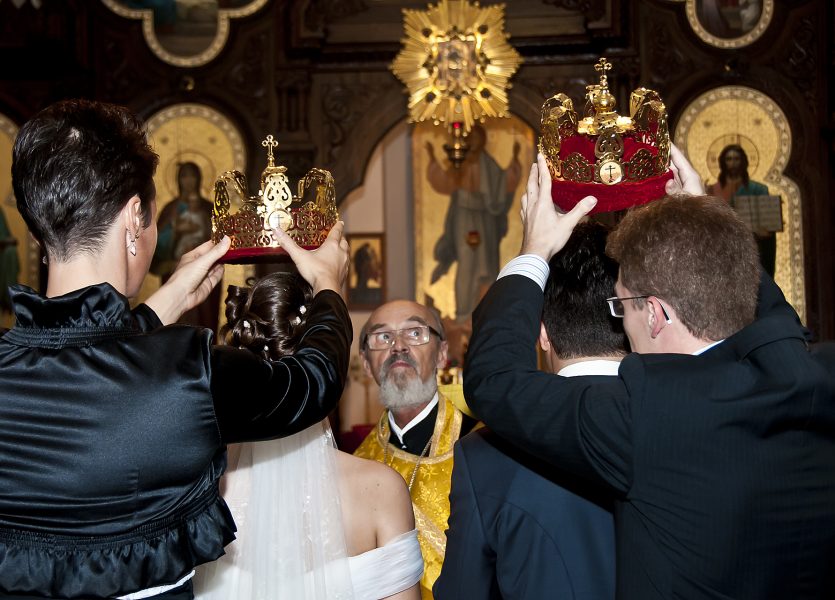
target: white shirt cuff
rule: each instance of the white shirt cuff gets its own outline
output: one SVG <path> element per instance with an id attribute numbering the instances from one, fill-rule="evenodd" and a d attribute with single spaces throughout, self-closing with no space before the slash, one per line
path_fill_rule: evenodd
<path id="1" fill-rule="evenodd" d="M 540 289 L 544 291 L 549 274 L 549 267 L 547 262 L 540 256 L 533 254 L 526 254 L 517 256 L 508 262 L 500 272 L 497 279 L 510 275 L 522 275 L 529 278 L 538 284 Z"/>

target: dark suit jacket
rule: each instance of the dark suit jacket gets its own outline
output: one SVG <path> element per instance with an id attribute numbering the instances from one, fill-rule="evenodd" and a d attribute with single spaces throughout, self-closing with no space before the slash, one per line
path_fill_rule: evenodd
<path id="1" fill-rule="evenodd" d="M 496 281 L 475 313 L 464 390 L 472 410 L 497 433 L 579 477 L 607 485 L 616 501 L 618 598 L 642 600 L 683 598 L 792 599 L 833 598 L 835 587 L 835 378 L 831 352 L 809 353 L 798 318 L 770 278 L 761 287 L 761 313 L 756 321 L 701 355 L 631 354 L 621 364 L 619 377 L 595 382 L 586 377 L 565 377 L 537 372 L 535 346 L 543 300 L 541 289 L 529 279 L 514 274 Z"/>
<path id="2" fill-rule="evenodd" d="M 433 589 L 434 600 L 525 599 L 605 600 L 614 598 L 615 573 L 614 527 L 609 500 L 599 498 L 601 490 L 573 485 L 573 492 L 559 485 L 566 479 L 552 467 L 522 452 L 488 430 L 481 429 L 463 438 L 455 446 L 451 493 L 451 510 L 444 563 L 441 574 Z"/>

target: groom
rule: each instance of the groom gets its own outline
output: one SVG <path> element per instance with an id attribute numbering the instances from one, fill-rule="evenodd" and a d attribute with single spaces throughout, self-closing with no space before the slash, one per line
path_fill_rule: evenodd
<path id="1" fill-rule="evenodd" d="M 562 598 L 578 600 L 604 600 L 614 598 L 615 578 L 614 527 L 610 500 L 592 486 L 566 478 L 564 473 L 507 442 L 485 427 L 462 438 L 455 448 L 455 461 L 450 498 L 451 512 L 447 534 L 447 553 L 442 572 L 433 590 L 437 600 L 538 600 L 542 598 Z M 600 309 L 612 290 L 619 266 L 605 255 L 606 227 L 590 222 L 577 227 L 565 248 L 551 259 L 539 338 L 546 370 L 566 377 L 589 376 L 599 379 L 617 376 L 619 362 L 623 358 L 625 338 L 621 322 Z"/>

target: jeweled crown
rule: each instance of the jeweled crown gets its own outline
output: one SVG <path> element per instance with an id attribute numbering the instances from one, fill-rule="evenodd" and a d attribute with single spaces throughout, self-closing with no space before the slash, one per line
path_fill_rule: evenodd
<path id="1" fill-rule="evenodd" d="M 545 157 L 553 180 L 552 195 L 556 203 L 567 211 L 586 194 L 599 197 L 595 212 L 623 209 L 664 196 L 664 184 L 673 176 L 669 170 L 670 144 L 666 108 L 657 92 L 644 88 L 633 90 L 630 101 L 630 116 L 621 116 L 615 110 L 616 100 L 609 90 L 607 73 L 613 66 L 603 57 L 594 67 L 600 74 L 599 84 L 587 86 L 587 117 L 578 120 L 571 98 L 560 92 L 546 100 L 541 109 L 541 132 L 539 150 Z"/>
<path id="2" fill-rule="evenodd" d="M 338 218 L 333 177 L 328 170 L 312 168 L 298 183 L 296 196 L 291 192 L 285 166 L 275 166 L 274 150 L 279 143 L 269 134 L 261 144 L 267 149 L 267 166 L 262 172 L 258 194 L 249 196 L 246 177 L 237 170 L 226 171 L 217 178 L 214 188 L 215 194 L 212 222 L 213 239 L 216 243 L 225 235 L 230 236 L 232 244 L 222 261 L 232 263 L 268 262 L 285 253 L 273 233 L 273 229 L 279 227 L 285 231 L 301 246 L 308 249 L 320 247 Z M 237 198 L 238 210 L 232 213 L 233 199 L 230 194 Z"/>

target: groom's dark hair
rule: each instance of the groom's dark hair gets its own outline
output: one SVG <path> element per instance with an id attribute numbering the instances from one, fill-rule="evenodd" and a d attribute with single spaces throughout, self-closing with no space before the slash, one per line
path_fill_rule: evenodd
<path id="1" fill-rule="evenodd" d="M 548 338 L 558 357 L 564 359 L 592 356 L 613 356 L 625 353 L 626 342 L 622 320 L 611 316 L 606 305 L 606 298 L 614 295 L 614 287 L 618 274 L 618 264 L 605 254 L 608 229 L 600 223 L 588 222 L 577 226 L 563 249 L 552 257 L 549 263 L 550 273 L 546 284 L 542 319 Z"/>

